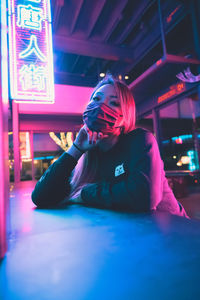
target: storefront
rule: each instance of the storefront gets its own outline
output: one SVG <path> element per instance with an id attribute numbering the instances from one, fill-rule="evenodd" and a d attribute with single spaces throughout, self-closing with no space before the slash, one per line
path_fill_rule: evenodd
<path id="1" fill-rule="evenodd" d="M 199 84 L 193 84 L 177 83 L 177 84 L 160 93 L 148 102 L 148 108 L 152 108 L 145 111 L 145 105 L 143 104 L 137 109 L 141 112 L 138 118 L 138 126 L 142 126 L 154 132 L 157 138 L 166 173 L 169 179 L 170 186 L 172 186 L 177 197 L 185 196 L 196 188 L 199 188 L 200 184 L 199 172 L 200 172 L 199 164 L 200 160 L 200 103 Z"/>
<path id="2" fill-rule="evenodd" d="M 38 180 L 44 172 L 72 143 L 82 124 L 82 112 L 87 103 L 91 93 L 92 88 L 82 87 L 77 87 L 61 85 L 55 85 L 55 104 L 12 103 L 12 114 L 10 114 L 9 127 L 9 159 L 10 181 L 16 181 L 14 182 L 29 180 Z M 17 142 L 19 146 L 14 146 L 14 139 L 16 144 Z M 13 132 L 12 127 L 16 130 Z"/>
<path id="3" fill-rule="evenodd" d="M 20 148 L 20 181 L 29 180 L 37 180 L 42 176 L 45 171 L 62 153 L 68 149 L 73 142 L 79 126 L 77 124 L 71 127 L 71 131 L 63 132 L 64 131 L 59 132 L 49 131 L 50 132 L 21 131 L 19 132 Z M 13 145 L 13 136 L 12 132 L 9 132 L 9 159 L 10 181 L 13 182 L 14 180 L 14 168 Z"/>

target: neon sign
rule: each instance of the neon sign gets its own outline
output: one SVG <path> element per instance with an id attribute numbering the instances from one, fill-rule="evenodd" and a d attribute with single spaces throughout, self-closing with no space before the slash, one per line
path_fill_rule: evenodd
<path id="1" fill-rule="evenodd" d="M 189 150 L 187 153 L 187 154 L 190 159 L 189 166 L 189 170 L 192 171 L 199 170 L 198 156 L 196 151 L 194 150 Z"/>
<path id="2" fill-rule="evenodd" d="M 186 86 L 185 88 L 185 83 L 181 82 L 182 83 L 179 83 L 170 87 L 169 90 L 169 91 L 162 95 L 158 97 L 157 102 L 160 103 L 171 98 L 176 95 L 177 95 L 183 92 L 184 90 L 185 92 Z"/>
<path id="3" fill-rule="evenodd" d="M 52 41 L 51 16 L 50 11 L 50 0 L 8 0 L 8 7 L 9 31 L 9 51 L 10 73 L 10 95 L 16 102 L 41 103 L 54 103 L 54 89 L 53 66 Z"/>
<path id="4" fill-rule="evenodd" d="M 31 157 L 30 141 L 30 137 L 29 132 L 21 132 L 19 133 L 20 147 L 20 154 L 21 160 L 24 159 L 30 159 Z"/>
<path id="5" fill-rule="evenodd" d="M 58 138 L 54 132 L 49 132 L 49 136 L 53 139 L 56 144 L 59 145 L 65 152 L 73 143 L 73 133 L 71 132 L 67 132 L 66 134 L 63 132 L 60 133 L 60 138 Z"/>
<path id="6" fill-rule="evenodd" d="M 166 21 L 167 19 L 167 23 L 170 23 L 172 20 L 172 18 L 176 12 L 180 9 L 181 5 L 177 6 L 170 14 L 167 18 Z"/>

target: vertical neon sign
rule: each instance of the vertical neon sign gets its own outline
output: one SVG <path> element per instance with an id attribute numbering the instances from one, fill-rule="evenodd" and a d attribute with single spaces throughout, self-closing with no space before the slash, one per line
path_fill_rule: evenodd
<path id="1" fill-rule="evenodd" d="M 54 86 L 53 65 L 52 42 L 51 16 L 50 9 L 50 0 L 8 0 L 9 39 L 9 51 L 10 73 L 10 95 L 16 102 L 47 103 L 54 103 Z"/>

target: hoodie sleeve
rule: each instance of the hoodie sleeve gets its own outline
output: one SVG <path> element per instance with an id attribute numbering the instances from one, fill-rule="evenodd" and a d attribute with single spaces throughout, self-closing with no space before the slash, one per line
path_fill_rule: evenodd
<path id="1" fill-rule="evenodd" d="M 59 204 L 63 201 L 65 197 L 69 195 L 71 190 L 70 182 L 70 178 L 72 171 L 78 162 L 72 157 L 72 156 L 65 152 L 49 167 L 37 183 L 32 193 L 32 200 L 35 205 L 39 207 L 50 207 L 55 206 Z"/>
<path id="2" fill-rule="evenodd" d="M 143 131 L 138 135 L 137 139 L 129 140 L 125 147 L 130 147 L 128 162 L 128 171 L 126 176 L 122 176 L 122 178 L 115 182 L 100 182 L 88 185 L 87 185 L 82 189 L 81 194 L 82 199 L 85 204 L 91 206 L 95 206 L 109 208 L 115 208 L 128 209 L 134 211 L 141 212 L 153 210 L 155 209 L 162 198 L 162 173 L 163 163 L 161 159 L 157 142 L 153 134 L 147 131 Z"/>

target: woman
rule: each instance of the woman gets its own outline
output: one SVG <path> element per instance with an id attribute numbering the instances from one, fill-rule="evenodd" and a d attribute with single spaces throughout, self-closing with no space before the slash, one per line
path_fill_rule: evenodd
<path id="1" fill-rule="evenodd" d="M 119 209 L 127 209 L 136 212 L 163 211 L 182 216 L 187 216 L 184 209 L 176 200 L 168 184 L 165 174 L 157 143 L 153 134 L 142 128 L 135 128 L 135 103 L 132 94 L 126 85 L 110 76 L 106 76 L 97 86 L 92 95 L 89 103 L 83 115 L 84 126 L 80 130 L 72 146 L 55 162 L 51 165 L 38 182 L 32 194 L 32 200 L 39 207 L 49 207 L 64 203 L 77 202 L 90 206 Z"/>

